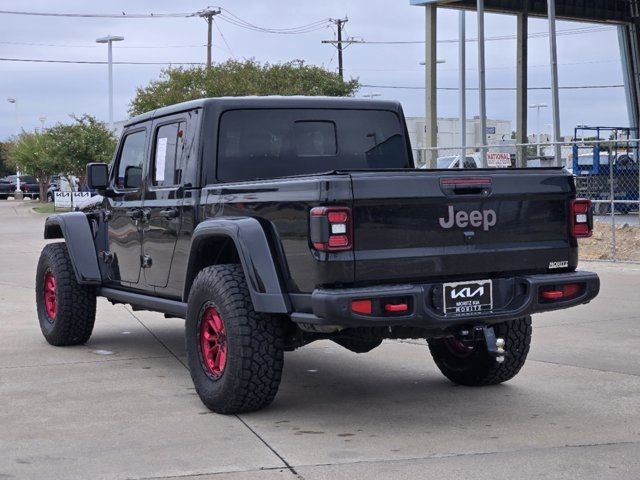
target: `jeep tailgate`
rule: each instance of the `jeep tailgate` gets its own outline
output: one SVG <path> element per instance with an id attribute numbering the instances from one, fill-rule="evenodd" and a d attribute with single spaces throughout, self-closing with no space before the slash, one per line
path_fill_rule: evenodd
<path id="1" fill-rule="evenodd" d="M 551 263 L 565 267 L 555 272 L 575 269 L 577 262 L 576 239 L 570 238 L 568 219 L 569 202 L 575 195 L 575 187 L 571 176 L 561 169 L 535 169 L 517 170 L 492 170 L 428 171 L 422 170 L 383 172 L 352 172 L 355 270 L 355 282 L 362 283 L 396 282 L 438 278 L 477 278 L 521 272 L 547 272 Z"/>

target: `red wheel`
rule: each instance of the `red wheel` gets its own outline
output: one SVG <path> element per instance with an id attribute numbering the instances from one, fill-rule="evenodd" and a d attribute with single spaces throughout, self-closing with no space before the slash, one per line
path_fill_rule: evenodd
<path id="1" fill-rule="evenodd" d="M 185 325 L 186 347 L 189 370 L 199 397 L 208 408 L 217 413 L 234 414 L 258 410 L 270 404 L 276 395 L 281 377 L 283 362 L 283 345 L 284 329 L 278 317 L 255 312 L 241 265 L 230 264 L 205 267 L 195 278 L 190 291 Z"/>
<path id="2" fill-rule="evenodd" d="M 216 379 L 220 378 L 223 375 L 227 359 L 227 341 L 225 327 L 223 321 L 216 308 L 212 306 L 208 306 L 204 311 L 201 319 L 200 328 L 200 343 L 202 359 L 205 370 L 209 375 Z"/>
<path id="3" fill-rule="evenodd" d="M 44 277 L 43 293 L 45 310 L 49 321 L 53 323 L 55 320 L 57 312 L 56 289 L 56 280 L 54 276 L 51 271 L 47 271 Z"/>
<path id="4" fill-rule="evenodd" d="M 466 358 L 470 356 L 474 353 L 474 346 L 469 346 L 463 342 L 452 337 L 444 338 L 444 343 L 449 352 L 455 356 L 459 358 Z"/>

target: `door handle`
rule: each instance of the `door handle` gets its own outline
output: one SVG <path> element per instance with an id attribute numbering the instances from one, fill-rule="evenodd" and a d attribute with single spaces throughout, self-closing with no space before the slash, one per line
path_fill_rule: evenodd
<path id="1" fill-rule="evenodd" d="M 159 212 L 160 216 L 161 216 L 168 219 L 173 219 L 179 216 L 179 211 L 175 208 L 169 208 L 171 209 L 162 210 Z"/>
<path id="2" fill-rule="evenodd" d="M 143 215 L 143 213 L 141 209 L 135 209 L 131 210 L 128 210 L 125 215 L 133 220 L 138 220 L 142 219 Z"/>

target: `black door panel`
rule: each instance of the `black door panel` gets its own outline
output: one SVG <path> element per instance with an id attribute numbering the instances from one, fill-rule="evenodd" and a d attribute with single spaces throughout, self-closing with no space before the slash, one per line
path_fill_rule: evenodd
<path id="1" fill-rule="evenodd" d="M 163 289 L 167 287 L 176 244 L 180 233 L 182 221 L 182 208 L 184 193 L 182 172 L 188 157 L 189 134 L 185 115 L 161 118 L 154 123 L 149 168 L 144 199 L 144 209 L 148 219 L 143 230 L 143 256 L 147 262 L 144 272 L 145 284 L 143 288 L 152 291 L 157 288 Z"/>
<path id="2" fill-rule="evenodd" d="M 145 221 L 145 217 L 142 207 L 142 176 L 146 155 L 147 131 L 143 128 L 136 128 L 124 133 L 112 176 L 112 184 L 117 196 L 109 201 L 110 218 L 108 222 L 108 249 L 111 254 L 110 265 L 108 276 L 112 283 L 130 287 L 136 287 L 140 279 L 141 257 L 142 227 Z"/>

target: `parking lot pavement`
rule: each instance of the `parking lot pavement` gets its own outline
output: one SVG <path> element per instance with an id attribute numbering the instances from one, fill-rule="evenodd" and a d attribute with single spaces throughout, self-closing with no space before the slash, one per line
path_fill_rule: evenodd
<path id="1" fill-rule="evenodd" d="M 637 212 L 633 212 L 629 214 L 614 214 L 615 225 L 628 225 L 635 226 L 639 225 L 640 221 L 640 216 Z M 601 215 L 595 217 L 596 220 L 602 222 L 607 223 L 611 223 L 611 215 Z"/>
<path id="2" fill-rule="evenodd" d="M 48 346 L 40 334 L 34 307 L 34 272 L 40 249 L 44 217 L 29 212 L 27 204 L 0 201 L 0 437 L 0 478 L 100 478 L 289 479 L 461 478 L 488 479 L 538 478 L 553 479 L 636 479 L 640 477 L 640 303 L 637 287 L 640 281 L 640 266 L 594 263 L 581 265 L 602 275 L 602 293 L 591 305 L 535 317 L 533 347 L 527 365 L 515 380 L 500 386 L 476 389 L 454 386 L 441 376 L 431 360 L 424 342 L 387 342 L 369 354 L 355 355 L 329 342 L 319 342 L 287 355 L 281 389 L 272 407 L 253 414 L 227 417 L 209 413 L 198 400 L 184 364 L 183 321 L 99 301 L 96 328 L 87 346 L 60 349 Z"/>

